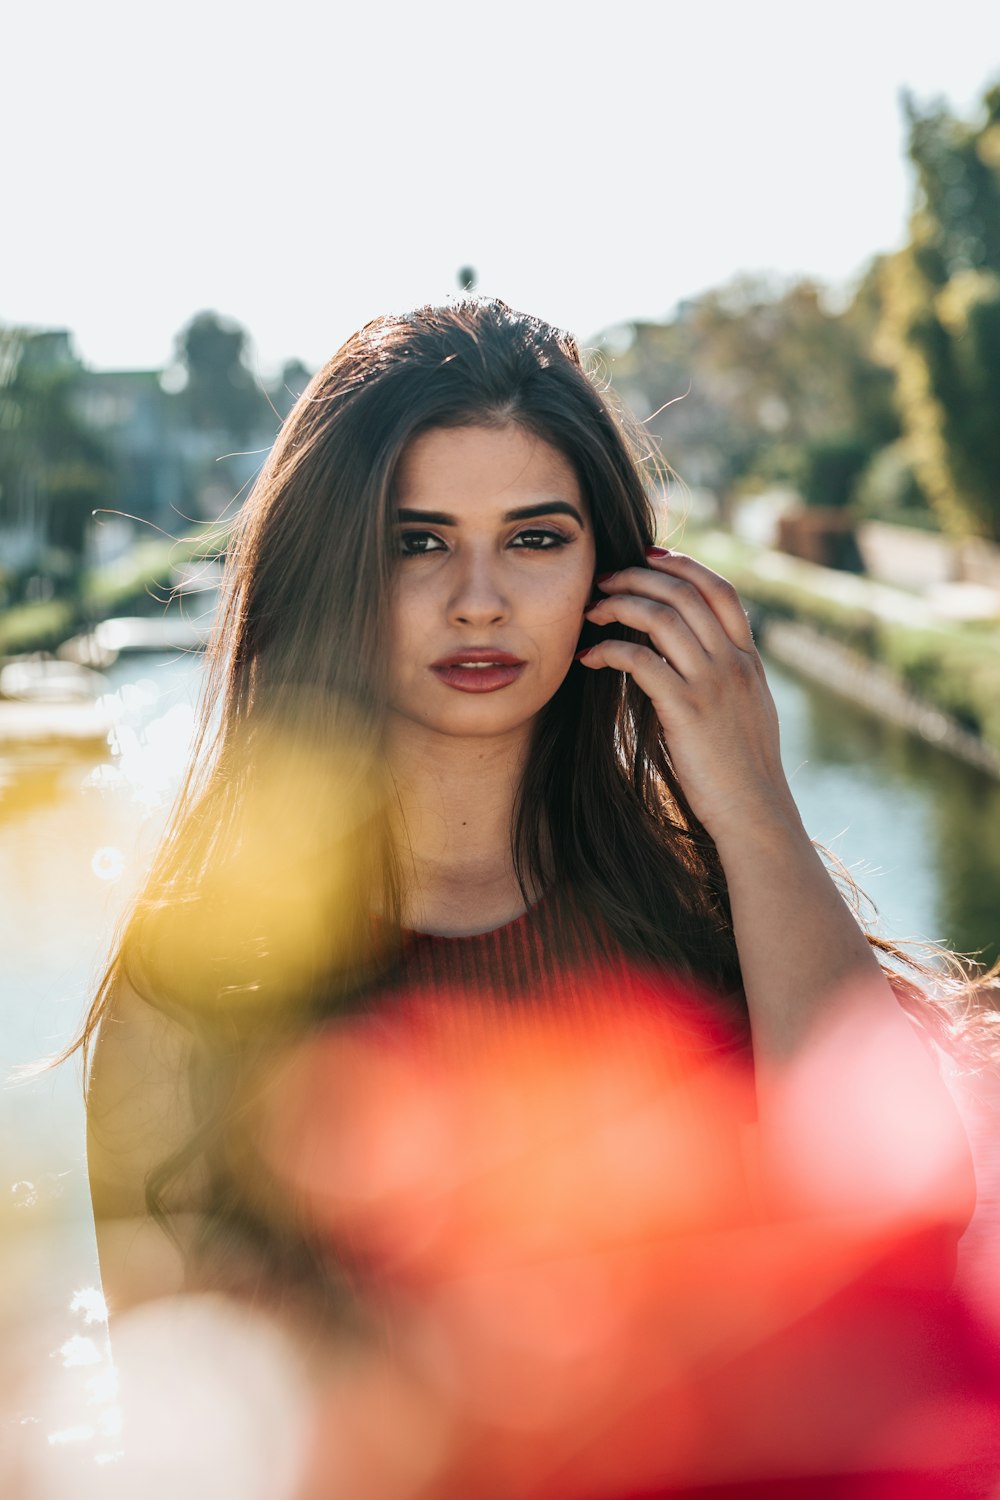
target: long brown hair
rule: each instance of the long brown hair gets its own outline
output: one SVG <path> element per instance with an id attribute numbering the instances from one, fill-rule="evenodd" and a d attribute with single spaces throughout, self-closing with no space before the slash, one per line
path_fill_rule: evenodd
<path id="1" fill-rule="evenodd" d="M 230 533 L 218 623 L 208 656 L 194 754 L 147 882 L 128 913 L 79 1039 L 85 1062 L 122 967 L 141 994 L 214 1042 L 238 1046 L 263 1017 L 276 1026 L 355 1002 L 386 965 L 398 937 L 402 896 L 390 794 L 379 765 L 384 736 L 389 602 L 395 564 L 394 475 L 405 446 L 421 431 L 448 426 L 516 423 L 558 449 L 572 463 L 593 520 L 598 573 L 640 563 L 657 530 L 650 492 L 665 468 L 637 425 L 587 370 L 573 337 L 496 299 L 468 298 L 372 319 L 317 373 L 295 405 Z M 652 704 L 628 675 L 573 667 L 539 716 L 511 827 L 512 855 L 526 904 L 532 888 L 572 889 L 576 908 L 597 910 L 627 950 L 740 1001 L 741 979 L 724 874 L 714 845 L 685 800 Z M 317 881 L 338 920 L 299 943 L 292 977 L 269 928 L 289 869 L 295 864 Z M 233 886 L 219 877 L 248 856 L 260 821 L 277 827 L 305 784 L 310 787 L 309 817 L 288 817 L 281 870 L 232 920 Z M 902 996 L 947 1020 L 950 1010 L 899 980 L 900 964 L 929 979 L 936 974 L 884 940 L 871 937 Z M 376 947 L 370 916 L 375 903 L 386 918 Z M 586 624 L 583 645 L 605 633 Z M 640 639 L 617 625 L 610 633 Z"/>
<path id="2" fill-rule="evenodd" d="M 353 335 L 313 379 L 294 407 L 231 531 L 217 625 L 208 655 L 194 753 L 150 875 L 124 921 L 121 936 L 78 1044 L 87 1048 L 107 1004 L 119 963 L 153 1003 L 183 1012 L 184 947 L 177 944 L 177 915 L 210 899 L 214 869 L 238 849 L 249 794 L 267 737 L 305 758 L 338 743 L 359 750 L 353 772 L 344 753 L 338 769 L 360 781 L 376 764 L 384 734 L 388 605 L 395 564 L 394 475 L 403 450 L 416 434 L 432 427 L 515 422 L 560 450 L 572 462 L 593 519 L 598 572 L 642 562 L 657 529 L 649 492 L 655 458 L 639 430 L 587 374 L 572 336 L 493 299 L 470 298 L 374 319 Z M 515 867 L 523 892 L 545 882 L 573 887 L 583 905 L 594 902 L 626 947 L 728 991 L 740 986 L 723 874 L 713 845 L 685 803 L 649 700 L 625 675 L 573 667 L 539 719 L 511 833 Z M 387 932 L 399 921 L 400 879 L 391 839 L 389 793 L 368 787 L 368 815 L 353 827 L 355 892 L 374 881 Z M 240 991 L 260 983 L 210 966 L 235 1012 Z M 370 902 L 359 901 L 352 942 L 341 936 L 340 952 L 358 956 Z M 339 964 L 345 988 L 364 984 L 353 964 Z M 542 836 L 548 829 L 552 868 L 542 870 Z M 328 955 L 316 955 L 323 986 L 330 984 Z M 583 644 L 601 637 L 596 627 L 584 625 Z M 285 762 L 285 782 L 293 788 L 296 771 Z M 248 966 L 231 955 L 239 975 Z"/>

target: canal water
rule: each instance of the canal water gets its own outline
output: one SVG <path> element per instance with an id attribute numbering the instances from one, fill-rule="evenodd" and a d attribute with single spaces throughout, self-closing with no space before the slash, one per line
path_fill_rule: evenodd
<path id="1" fill-rule="evenodd" d="M 769 661 L 766 669 L 780 717 L 783 762 L 807 829 L 848 867 L 852 876 L 878 907 L 877 930 L 894 939 L 934 940 L 962 953 L 979 953 L 988 964 L 1000 957 L 1000 782 L 925 741 Z"/>
<path id="2" fill-rule="evenodd" d="M 188 750 L 201 668 L 198 656 L 123 657 L 109 673 L 117 725 L 111 753 L 0 753 L 0 1060 L 4 1076 L 62 1047 L 73 1037 L 86 1009 L 117 919 L 151 856 Z M 1000 907 L 1000 784 L 770 663 L 768 671 L 780 715 L 784 764 L 809 832 L 840 858 L 877 906 L 879 930 L 894 938 L 931 939 L 996 958 Z M 18 1368 L 47 1372 L 35 1398 L 29 1378 L 20 1418 L 52 1444 L 100 1458 L 114 1454 L 116 1437 L 97 1287 L 99 1283 L 86 1186 L 83 1113 L 77 1060 L 63 1067 L 6 1084 L 0 1099 L 0 1325 L 16 1355 L 0 1377 L 0 1415 L 10 1424 L 4 1383 L 20 1379 Z M 996 1214 L 989 1190 L 984 1210 Z"/>

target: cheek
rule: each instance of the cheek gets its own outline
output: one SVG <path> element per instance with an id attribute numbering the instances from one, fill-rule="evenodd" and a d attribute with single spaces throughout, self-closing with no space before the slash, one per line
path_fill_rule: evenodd
<path id="1" fill-rule="evenodd" d="M 545 580 L 539 590 L 539 605 L 550 617 L 553 628 L 578 628 L 591 597 L 593 586 L 593 571 L 589 567 L 584 570 L 576 569 L 572 575 L 557 579 Z"/>
<path id="2" fill-rule="evenodd" d="M 589 585 L 585 594 L 577 587 L 547 591 L 538 611 L 534 633 L 544 670 L 561 674 L 565 669 L 566 663 L 578 647 L 584 620 L 584 612 L 589 596 Z"/>
<path id="3" fill-rule="evenodd" d="M 426 630 L 418 597 L 402 588 L 394 596 L 389 617 L 390 676 L 398 682 L 412 673 L 415 660 L 419 654 L 418 645 Z"/>
<path id="4" fill-rule="evenodd" d="M 390 620 L 394 639 L 406 643 L 414 628 L 423 628 L 433 612 L 433 591 L 428 588 L 426 580 L 421 581 L 405 573 L 395 586 L 391 597 Z"/>

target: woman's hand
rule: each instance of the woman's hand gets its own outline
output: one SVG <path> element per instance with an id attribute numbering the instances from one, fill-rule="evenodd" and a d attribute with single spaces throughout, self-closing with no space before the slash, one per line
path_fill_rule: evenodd
<path id="1" fill-rule="evenodd" d="M 801 823 L 781 766 L 777 715 L 744 611 L 732 585 L 690 557 L 653 550 L 647 568 L 628 568 L 603 578 L 598 586 L 608 595 L 585 614 L 594 625 L 620 624 L 647 635 L 650 645 L 605 639 L 580 658 L 585 666 L 627 671 L 653 701 L 676 772 L 692 808 L 716 842 L 726 880 L 752 1036 L 763 1160 L 783 1174 L 791 1141 L 802 1153 L 796 1184 L 816 1182 L 816 1203 L 838 1201 L 861 1222 L 870 1208 L 896 1218 L 902 1229 L 923 1223 L 935 1255 L 942 1245 L 950 1256 L 976 1200 L 971 1158 L 960 1119 L 927 1049 L 898 1003 L 858 922 L 844 901 Z M 823 1139 L 831 1146 L 825 1163 L 816 1144 Z"/>
<path id="2" fill-rule="evenodd" d="M 778 718 L 744 609 L 733 585 L 691 557 L 654 548 L 647 552 L 648 566 L 627 568 L 603 577 L 597 586 L 607 595 L 585 613 L 594 625 L 620 624 L 647 635 L 648 645 L 608 638 L 580 655 L 581 663 L 592 670 L 607 667 L 628 673 L 650 698 L 662 725 L 673 766 L 693 810 L 717 843 L 731 833 L 744 837 L 756 820 L 794 815 L 794 806 L 780 760 Z"/>

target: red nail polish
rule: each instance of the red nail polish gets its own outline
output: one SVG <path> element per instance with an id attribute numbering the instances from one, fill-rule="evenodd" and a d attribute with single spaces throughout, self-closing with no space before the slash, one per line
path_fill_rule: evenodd
<path id="1" fill-rule="evenodd" d="M 600 586 L 609 579 L 614 576 L 616 570 L 612 570 L 596 576 L 595 583 Z"/>
<path id="2" fill-rule="evenodd" d="M 657 546 L 650 546 L 645 549 L 645 556 L 648 558 L 660 558 L 673 556 L 672 550 Z"/>
<path id="3" fill-rule="evenodd" d="M 574 661 L 578 661 L 583 657 L 589 654 L 589 652 L 594 648 L 585 648 L 574 654 Z"/>

